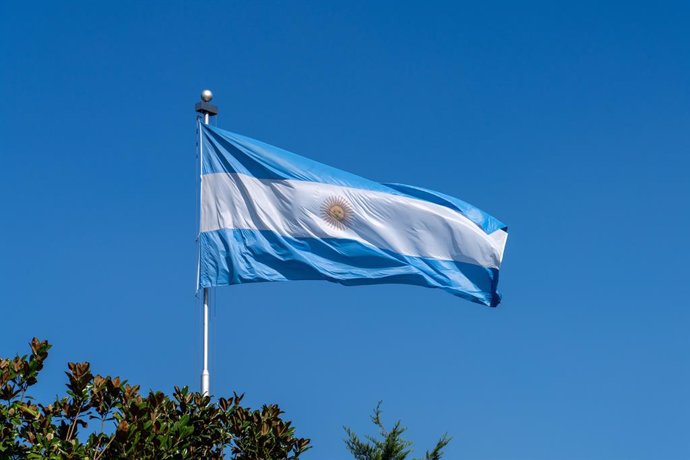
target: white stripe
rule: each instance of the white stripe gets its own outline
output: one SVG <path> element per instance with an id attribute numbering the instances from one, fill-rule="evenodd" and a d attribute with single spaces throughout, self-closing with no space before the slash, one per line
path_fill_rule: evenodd
<path id="1" fill-rule="evenodd" d="M 263 180 L 241 174 L 216 173 L 202 176 L 202 189 L 201 232 L 228 229 L 268 230 L 283 235 L 294 237 L 337 238 L 349 239 L 404 255 L 472 263 L 491 268 L 499 268 L 507 234 L 500 230 L 489 235 L 463 215 L 449 208 L 422 200 L 381 192 L 314 182 L 291 180 Z M 343 200 L 352 210 L 344 227 L 329 223 L 323 212 L 324 203 L 333 198 Z"/>

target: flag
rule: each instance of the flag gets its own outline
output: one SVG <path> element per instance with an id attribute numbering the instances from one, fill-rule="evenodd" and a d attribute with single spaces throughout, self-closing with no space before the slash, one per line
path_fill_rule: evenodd
<path id="1" fill-rule="evenodd" d="M 507 227 L 497 219 L 460 200 L 441 193 L 409 185 L 379 183 L 326 165 L 256 140 L 200 123 L 201 179 L 200 246 L 198 283 L 201 288 L 257 282 L 296 280 L 325 280 L 346 285 L 397 283 L 439 288 L 463 298 L 490 306 L 497 306 L 501 298 L 497 292 L 498 275 L 507 238 Z"/>

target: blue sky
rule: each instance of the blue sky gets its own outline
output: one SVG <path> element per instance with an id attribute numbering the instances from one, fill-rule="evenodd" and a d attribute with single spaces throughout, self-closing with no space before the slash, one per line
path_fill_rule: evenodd
<path id="1" fill-rule="evenodd" d="M 687 285 L 690 124 L 690 9 L 686 2 L 469 3 L 345 2 L 123 2 L 3 2 L 0 6 L 0 151 L 1 355 L 23 351 L 32 335 L 48 339 L 56 345 L 36 394 L 45 398 L 57 393 L 67 360 L 89 360 L 98 373 L 122 375 L 146 388 L 199 387 L 201 327 L 195 296 L 195 102 L 202 87 L 213 88 L 220 111 L 218 125 L 376 180 L 416 184 L 457 196 L 506 221 L 511 231 L 499 285 L 505 299 L 497 310 L 479 306 L 436 290 L 407 286 L 346 287 L 313 281 L 218 288 L 213 297 L 211 373 L 214 393 L 246 392 L 248 403 L 278 402 L 315 447 L 304 459 L 345 459 L 343 424 L 365 432 L 372 407 L 381 399 L 387 420 L 402 419 L 421 448 L 429 446 L 446 430 L 454 439 L 447 450 L 449 459 L 690 459 L 690 348 Z"/>

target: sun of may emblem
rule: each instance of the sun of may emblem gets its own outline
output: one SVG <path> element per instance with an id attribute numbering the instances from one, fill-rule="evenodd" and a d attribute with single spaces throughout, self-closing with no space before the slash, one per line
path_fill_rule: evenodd
<path id="1" fill-rule="evenodd" d="M 329 197 L 323 204 L 321 208 L 321 213 L 324 220 L 332 226 L 342 230 L 346 228 L 352 216 L 353 212 L 351 205 L 344 199 L 339 197 Z"/>

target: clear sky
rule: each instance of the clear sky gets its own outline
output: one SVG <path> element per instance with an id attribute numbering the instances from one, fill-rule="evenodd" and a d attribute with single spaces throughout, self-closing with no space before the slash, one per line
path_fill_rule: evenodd
<path id="1" fill-rule="evenodd" d="M 195 295 L 195 103 L 202 88 L 211 87 L 221 111 L 218 125 L 376 180 L 416 184 L 460 197 L 505 221 L 511 230 L 499 284 L 505 300 L 496 310 L 476 305 L 436 290 L 410 286 L 345 287 L 319 282 L 260 284 L 218 289 L 213 301 L 211 379 L 213 393 L 246 392 L 250 405 L 277 401 L 315 447 L 304 459 L 347 459 L 342 425 L 369 430 L 368 414 L 380 399 L 389 422 L 401 417 L 420 447 L 429 447 L 444 430 L 454 438 L 447 451 L 449 459 L 665 459 L 690 459 L 690 311 L 687 299 L 690 141 L 690 10 L 687 2 L 471 2 L 132 2 L 2 2 L 0 6 L 0 309 L 0 355 L 23 351 L 32 335 L 49 339 L 55 345 L 37 394 L 45 398 L 58 392 L 67 360 L 89 360 L 97 373 L 122 375 L 146 388 L 199 387 L 201 313 Z"/>

